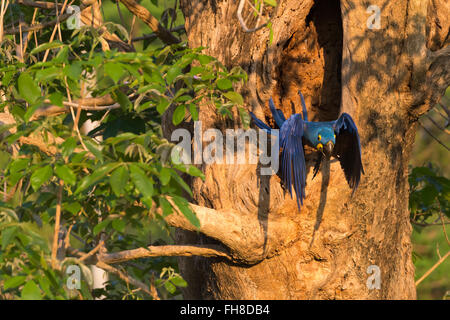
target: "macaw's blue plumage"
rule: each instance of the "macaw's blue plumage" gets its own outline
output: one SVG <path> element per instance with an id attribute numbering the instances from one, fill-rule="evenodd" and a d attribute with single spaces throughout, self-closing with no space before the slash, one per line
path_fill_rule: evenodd
<path id="1" fill-rule="evenodd" d="M 361 149 L 359 136 L 357 128 L 353 120 L 350 115 L 346 113 L 342 113 L 338 119 L 334 121 L 324 122 L 312 122 L 308 121 L 306 107 L 303 96 L 299 91 L 302 104 L 302 114 L 294 114 L 286 120 L 282 110 L 276 109 L 272 99 L 269 100 L 269 106 L 276 124 L 280 128 L 279 135 L 279 140 L 281 152 L 281 175 L 284 186 L 293 197 L 292 188 L 293 187 L 297 197 L 297 203 L 299 210 L 305 196 L 306 174 L 306 167 L 304 155 L 304 144 L 308 144 L 320 151 L 314 170 L 313 179 L 319 170 L 324 156 L 328 159 L 332 156 L 336 157 L 340 163 L 353 194 L 358 186 L 362 172 L 364 174 L 361 158 Z M 271 133 L 271 128 L 252 113 L 249 113 L 258 127 Z"/>

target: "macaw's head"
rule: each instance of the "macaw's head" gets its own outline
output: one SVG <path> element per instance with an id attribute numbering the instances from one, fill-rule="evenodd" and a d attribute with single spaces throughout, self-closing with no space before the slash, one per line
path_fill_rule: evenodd
<path id="1" fill-rule="evenodd" d="M 319 129 L 316 136 L 315 137 L 315 141 L 313 142 L 317 150 L 321 151 L 327 158 L 330 158 L 332 152 L 335 144 L 335 141 L 336 137 L 334 131 L 332 127 L 325 127 Z"/>

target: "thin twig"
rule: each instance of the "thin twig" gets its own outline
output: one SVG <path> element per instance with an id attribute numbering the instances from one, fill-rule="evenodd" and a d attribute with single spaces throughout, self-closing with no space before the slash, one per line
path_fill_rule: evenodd
<path id="1" fill-rule="evenodd" d="M 63 14 L 58 17 L 60 18 L 47 22 L 43 23 L 25 27 L 22 28 L 22 32 L 38 31 L 39 30 L 56 25 L 57 24 L 63 22 L 73 15 L 73 13 L 69 13 L 71 14 Z M 8 29 L 4 31 L 4 34 L 10 35 L 19 33 L 20 31 L 19 29 L 14 26 L 13 27 Z"/>
<path id="2" fill-rule="evenodd" d="M 52 33 L 48 42 L 53 42 L 53 40 L 57 30 L 60 23 L 59 21 L 54 28 Z M 44 57 L 42 61 L 42 62 L 46 62 L 48 55 L 50 51 L 50 49 L 47 49 L 45 52 Z M 68 0 L 65 0 L 62 8 L 59 14 L 62 14 L 66 8 L 66 7 Z M 60 20 L 58 16 L 57 15 L 57 20 Z M 74 0 L 71 1 L 72 4 Z M 56 10 L 58 10 L 57 7 Z"/>
<path id="3" fill-rule="evenodd" d="M 102 239 L 97 246 L 90 251 L 79 258 L 80 263 L 81 262 L 92 256 L 97 252 L 104 246 L 105 242 L 106 239 Z"/>
<path id="4" fill-rule="evenodd" d="M 244 32 L 249 33 L 254 32 L 259 30 L 267 25 L 268 21 L 267 21 L 262 24 L 258 26 L 258 24 L 262 15 L 262 3 L 260 8 L 260 12 L 256 11 L 256 7 L 255 9 L 250 3 L 250 5 L 255 11 L 258 15 L 257 23 L 255 28 L 249 29 L 246 24 L 242 16 L 242 11 L 245 5 L 246 0 L 240 0 L 237 11 L 237 17 L 240 24 Z"/>
<path id="5" fill-rule="evenodd" d="M 442 131 L 443 131 L 448 134 L 450 134 L 450 130 L 449 130 L 445 128 L 444 128 L 431 117 L 429 115 L 425 115 L 436 127 Z"/>
<path id="6" fill-rule="evenodd" d="M 23 51 L 26 52 L 28 46 L 28 42 L 29 42 L 34 32 L 32 31 L 27 33 L 27 41 L 25 43 Z M 34 25 L 37 13 L 38 12 L 38 8 L 35 8 L 33 13 L 32 22 L 31 20 L 31 25 Z"/>
<path id="7" fill-rule="evenodd" d="M 57 262 L 58 239 L 59 235 L 60 224 L 61 214 L 62 200 L 63 182 L 61 179 L 59 182 L 57 197 L 56 211 L 55 222 L 55 226 L 51 256 L 51 262 L 52 268 L 56 269 L 58 265 Z"/>
<path id="8" fill-rule="evenodd" d="M 450 223 L 450 222 L 433 223 L 421 223 L 416 221 L 412 219 L 411 218 L 410 222 L 415 225 L 421 226 L 422 227 L 435 226 L 444 224 L 445 225 L 449 225 Z"/>
<path id="9" fill-rule="evenodd" d="M 69 227 L 67 232 L 66 235 L 64 242 L 64 248 L 67 250 L 69 248 L 70 244 L 70 238 L 71 232 L 76 223 L 74 220 Z"/>
<path id="10" fill-rule="evenodd" d="M 152 292 L 146 284 L 133 278 L 129 276 L 123 272 L 103 262 L 99 261 L 100 262 L 97 262 L 96 266 L 109 272 L 115 274 L 121 279 L 125 281 L 127 283 L 129 283 L 139 288 L 146 293 L 156 300 L 160 300 L 159 296 L 154 294 L 156 292 Z"/>
<path id="11" fill-rule="evenodd" d="M 1 0 L 0 13 L 0 42 L 4 41 L 3 40 L 3 36 L 4 32 L 3 27 L 4 29 L 4 16 L 9 5 L 9 0 Z"/>
<path id="12" fill-rule="evenodd" d="M 448 245 L 450 246 L 450 242 L 447 234 L 445 226 L 444 217 L 442 211 L 440 211 L 440 216 L 443 229 L 444 234 Z"/>
<path id="13" fill-rule="evenodd" d="M 437 268 L 450 254 L 450 249 L 442 258 L 438 260 L 438 262 L 433 265 L 420 279 L 415 282 L 416 287 L 417 286 Z"/>
<path id="14" fill-rule="evenodd" d="M 427 133 L 435 140 L 449 151 L 450 151 L 450 148 L 448 147 L 436 137 L 419 121 L 418 121 L 420 125 L 426 132 Z"/>

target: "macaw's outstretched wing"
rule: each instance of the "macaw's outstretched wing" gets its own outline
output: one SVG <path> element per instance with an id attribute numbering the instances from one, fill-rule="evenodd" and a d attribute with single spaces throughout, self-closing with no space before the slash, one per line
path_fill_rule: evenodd
<path id="1" fill-rule="evenodd" d="M 364 173 L 361 157 L 361 151 L 360 140 L 357 128 L 351 116 L 346 113 L 342 113 L 340 117 L 335 122 L 333 126 L 336 137 L 336 142 L 334 148 L 334 154 L 339 160 L 349 186 L 353 189 L 352 196 L 355 191 L 360 181 L 361 173 Z"/>
<path id="2" fill-rule="evenodd" d="M 302 94 L 299 89 L 298 94 L 300 95 L 302 106 L 302 112 L 304 121 L 308 121 L 307 110 L 306 111 L 306 106 L 304 98 Z"/>
<path id="3" fill-rule="evenodd" d="M 285 121 L 280 130 L 280 148 L 282 148 L 281 162 L 282 178 L 285 188 L 288 190 L 292 198 L 292 186 L 293 184 L 297 199 L 297 203 L 299 210 L 305 196 L 306 173 L 306 169 L 302 139 L 304 131 L 304 122 L 300 114 L 295 114 Z"/>
<path id="4" fill-rule="evenodd" d="M 272 97 L 269 100 L 269 106 L 272 113 L 274 119 L 278 127 L 281 128 L 283 124 L 286 120 L 284 115 L 283 112 L 275 107 Z"/>
<path id="5" fill-rule="evenodd" d="M 275 107 L 272 97 L 269 100 L 269 106 L 274 119 L 278 127 L 281 128 L 283 124 L 286 120 L 284 115 L 283 112 Z M 269 133 L 271 133 L 271 128 L 266 124 L 255 116 L 252 112 L 249 112 L 255 123 L 258 127 L 268 132 Z"/>
<path id="6" fill-rule="evenodd" d="M 268 132 L 270 135 L 271 131 L 271 128 L 266 124 L 255 116 L 252 112 L 249 112 L 255 123 L 259 128 L 264 130 Z"/>

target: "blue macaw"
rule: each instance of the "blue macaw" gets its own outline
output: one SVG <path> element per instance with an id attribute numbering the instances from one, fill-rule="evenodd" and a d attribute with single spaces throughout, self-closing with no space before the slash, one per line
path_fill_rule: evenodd
<path id="1" fill-rule="evenodd" d="M 299 211 L 305 197 L 306 173 L 306 169 L 303 144 L 306 144 L 320 151 L 319 155 L 314 168 L 313 179 L 319 171 L 324 155 L 328 161 L 332 155 L 339 160 L 349 186 L 353 189 L 352 196 L 360 181 L 361 173 L 364 173 L 361 157 L 361 151 L 360 140 L 357 128 L 351 116 L 346 113 L 342 113 L 338 119 L 334 121 L 324 122 L 310 122 L 308 120 L 305 102 L 303 96 L 299 90 L 302 106 L 302 114 L 294 114 L 286 120 L 285 116 L 281 110 L 275 108 L 272 98 L 269 101 L 269 106 L 276 124 L 280 129 L 278 137 L 281 151 L 281 176 L 285 188 L 287 188 L 292 198 L 292 185 L 294 189 L 297 197 L 297 203 Z M 272 129 L 251 112 L 249 113 L 258 127 L 270 133 Z"/>

